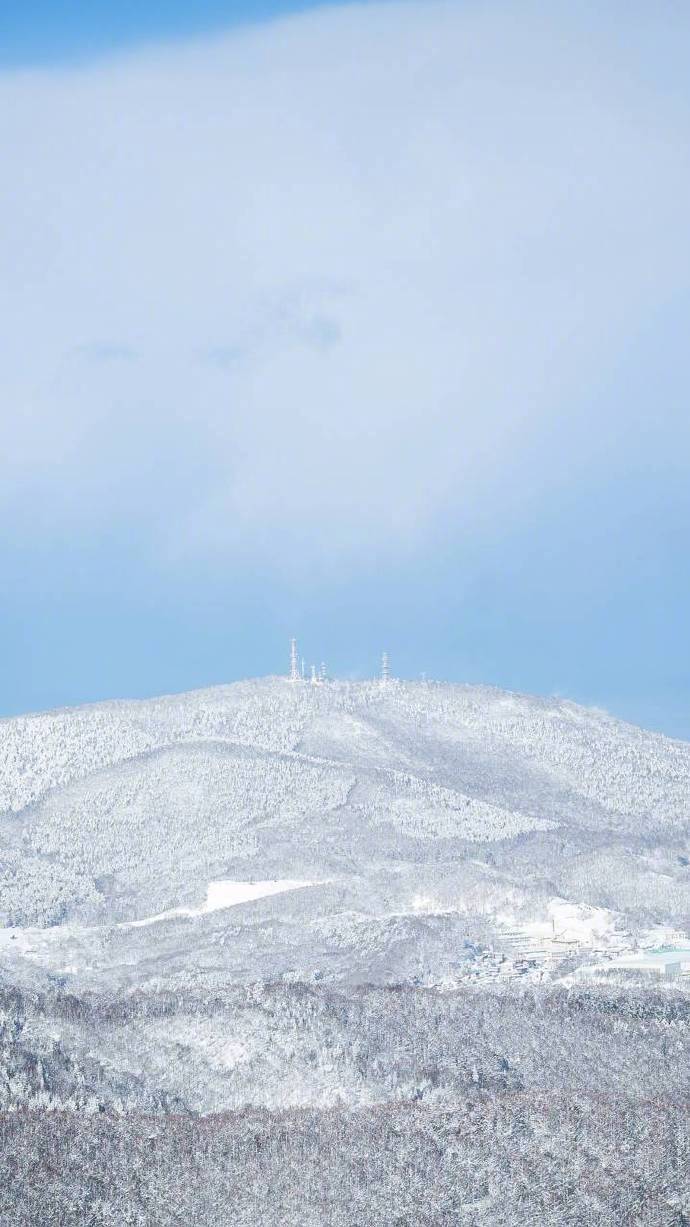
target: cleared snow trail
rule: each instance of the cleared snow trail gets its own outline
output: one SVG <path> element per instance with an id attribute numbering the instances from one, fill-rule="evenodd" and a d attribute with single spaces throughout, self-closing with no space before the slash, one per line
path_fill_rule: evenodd
<path id="1" fill-rule="evenodd" d="M 179 916 L 196 917 L 260 898 L 306 887 L 317 883 L 307 880 L 277 879 L 249 883 L 227 880 L 208 883 L 206 903 L 199 908 L 177 908 L 134 921 L 124 922 L 117 927 L 142 927 Z"/>

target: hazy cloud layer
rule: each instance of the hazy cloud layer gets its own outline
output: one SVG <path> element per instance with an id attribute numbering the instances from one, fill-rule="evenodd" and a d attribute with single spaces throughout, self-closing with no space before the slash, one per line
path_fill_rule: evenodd
<path id="1" fill-rule="evenodd" d="M 681 53 L 690 22 L 679 6 L 616 6 L 626 28 L 592 6 L 423 3 L 326 11 L 253 31 L 75 69 L 0 76 L 0 129 L 5 173 L 0 215 L 3 374 L 0 473 L 5 520 L 19 533 L 82 534 L 132 520 L 145 547 L 173 560 L 216 550 L 277 560 L 286 543 L 299 539 L 303 556 L 421 547 L 438 528 L 491 527 L 600 466 L 613 470 L 645 457 L 660 470 L 689 468 L 686 402 L 663 396 L 653 405 L 638 399 L 620 376 L 644 333 L 688 286 L 688 97 Z"/>

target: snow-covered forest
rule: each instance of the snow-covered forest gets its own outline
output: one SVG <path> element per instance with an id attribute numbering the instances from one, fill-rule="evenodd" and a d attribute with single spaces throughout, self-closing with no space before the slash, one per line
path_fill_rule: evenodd
<path id="1" fill-rule="evenodd" d="M 311 683 L 274 678 L 150 701 L 113 703 L 0 721 L 2 816 L 0 927 L 0 1221 L 14 1224 L 71 1223 L 347 1224 L 682 1223 L 690 1212 L 686 1121 L 690 1014 L 690 747 L 565 702 L 437 683 Z M 36 1186 L 37 1162 L 48 1176 Z"/>

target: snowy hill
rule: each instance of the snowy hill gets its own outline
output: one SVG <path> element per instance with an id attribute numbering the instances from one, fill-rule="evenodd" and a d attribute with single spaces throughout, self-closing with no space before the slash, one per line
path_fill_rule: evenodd
<path id="1" fill-rule="evenodd" d="M 65 1222 L 85 1223 L 105 1164 L 127 1214 L 105 1208 L 99 1222 L 153 1222 L 142 1196 L 159 1200 L 160 1180 L 170 1181 L 172 1206 L 190 1190 L 180 1221 L 223 1222 L 245 1196 L 266 1223 L 353 1221 L 339 1187 L 362 1187 L 381 1211 L 360 1221 L 494 1224 L 506 1220 L 505 1177 L 540 1201 L 533 1174 L 547 1166 L 556 1201 L 574 1164 L 582 1176 L 568 1200 L 568 1222 L 588 1222 L 591 1182 L 603 1179 L 615 1222 L 670 1222 L 689 1162 L 678 1146 L 688 1106 L 679 1094 L 690 1078 L 690 980 L 645 977 L 644 966 L 690 966 L 654 948 L 687 941 L 690 894 L 690 747 L 567 703 L 476 687 L 392 682 L 302 684 L 275 678 L 149 701 L 109 703 L 0 721 L 0 1124 L 0 1163 L 7 1156 L 5 1221 L 36 1221 L 30 1201 L 45 1179 Z M 636 1213 L 649 1183 L 629 1180 L 630 1163 L 657 1180 L 650 1220 Z M 320 1190 L 332 1179 L 342 1219 L 324 1216 Z M 320 1174 L 305 1193 L 303 1175 L 307 1162 Z M 525 1222 L 521 1199 L 510 1222 Z M 567 1221 L 543 1212 L 529 1221 Z"/>
<path id="2" fill-rule="evenodd" d="M 0 721 L 0 810 L 20 810 L 52 789 L 157 749 L 188 742 L 217 741 L 271 751 L 300 753 L 367 766 L 443 775 L 454 785 L 466 783 L 481 791 L 482 781 L 505 796 L 512 793 L 511 769 L 517 768 L 522 787 L 530 785 L 529 767 L 552 778 L 561 792 L 569 788 L 613 814 L 686 822 L 690 777 L 690 744 L 647 733 L 604 714 L 569 702 L 513 694 L 486 687 L 428 683 L 389 682 L 292 684 L 281 678 L 269 678 L 151 700 L 111 702 Z M 495 770 L 489 767 L 488 758 L 497 758 Z"/>
<path id="3" fill-rule="evenodd" d="M 189 973 L 242 980 L 319 977 L 382 981 L 413 977 L 426 983 L 470 974 L 466 950 L 505 949 L 506 933 L 550 920 L 553 899 L 606 912 L 610 931 L 634 933 L 655 925 L 686 926 L 689 907 L 690 747 L 569 703 L 510 694 L 489 688 L 431 683 L 295 683 L 275 677 L 150 701 L 114 702 L 2 721 L 0 727 L 2 833 L 0 958 L 33 973 L 131 984 Z M 205 908 L 211 883 L 309 882 L 299 890 L 234 893 L 234 907 Z"/>

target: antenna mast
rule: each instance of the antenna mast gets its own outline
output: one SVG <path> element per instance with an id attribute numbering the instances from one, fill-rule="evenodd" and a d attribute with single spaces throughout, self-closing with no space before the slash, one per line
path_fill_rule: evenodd
<path id="1" fill-rule="evenodd" d="M 300 674 L 298 664 L 297 641 L 293 636 L 290 641 L 290 678 L 291 682 L 297 682 L 300 678 Z"/>
<path id="2" fill-rule="evenodd" d="M 382 654 L 381 665 L 381 681 L 383 685 L 387 684 L 390 678 L 389 659 L 388 652 L 384 651 Z"/>

